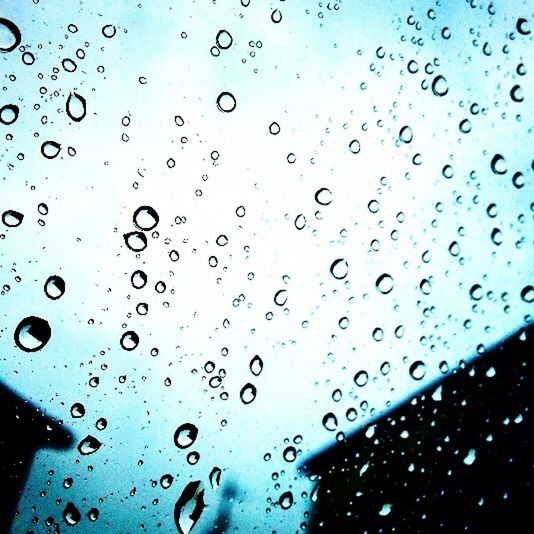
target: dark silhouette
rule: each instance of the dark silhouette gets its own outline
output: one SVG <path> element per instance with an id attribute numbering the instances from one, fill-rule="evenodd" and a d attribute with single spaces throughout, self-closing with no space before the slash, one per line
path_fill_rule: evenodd
<path id="1" fill-rule="evenodd" d="M 530 506 L 534 504 L 533 482 L 534 468 L 532 429 L 532 411 L 533 388 L 531 360 L 534 356 L 533 327 L 521 331 L 473 362 L 464 365 L 389 413 L 379 418 L 340 443 L 310 459 L 304 467 L 308 474 L 318 476 L 317 504 L 308 529 L 312 533 L 427 533 L 442 532 L 461 533 L 528 532 L 533 530 Z"/>
<path id="2" fill-rule="evenodd" d="M 40 409 L 22 398 L 15 392 L 0 382 L 0 533 L 9 532 L 17 504 L 24 487 L 27 476 L 36 451 L 41 448 L 67 448 L 73 444 L 73 439 L 70 433 L 62 427 L 59 423 L 45 415 Z"/>

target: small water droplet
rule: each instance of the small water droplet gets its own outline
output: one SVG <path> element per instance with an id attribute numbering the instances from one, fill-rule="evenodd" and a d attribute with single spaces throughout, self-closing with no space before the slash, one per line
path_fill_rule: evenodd
<path id="1" fill-rule="evenodd" d="M 66 102 L 66 111 L 69 118 L 75 122 L 79 122 L 83 120 L 86 115 L 86 99 L 79 94 L 75 92 L 71 92 Z"/>
<path id="2" fill-rule="evenodd" d="M 44 291 L 47 297 L 52 300 L 56 300 L 63 296 L 65 292 L 65 282 L 63 278 L 57 275 L 51 275 L 46 281 L 44 285 Z"/>
<path id="3" fill-rule="evenodd" d="M 431 87 L 432 91 L 435 96 L 442 97 L 448 93 L 449 89 L 447 81 L 445 77 L 440 74 L 433 79 Z"/>
<path id="4" fill-rule="evenodd" d="M 290 491 L 286 491 L 281 495 L 279 499 L 279 503 L 282 509 L 286 510 L 290 508 L 292 506 L 294 501 L 292 492 Z"/>
<path id="5" fill-rule="evenodd" d="M 0 123 L 6 125 L 10 125 L 16 122 L 18 118 L 19 114 L 19 107 L 14 104 L 6 104 L 0 108 Z"/>
<path id="6" fill-rule="evenodd" d="M 233 41 L 232 35 L 226 30 L 222 29 L 217 33 L 215 41 L 218 48 L 225 50 L 229 48 L 232 45 Z"/>

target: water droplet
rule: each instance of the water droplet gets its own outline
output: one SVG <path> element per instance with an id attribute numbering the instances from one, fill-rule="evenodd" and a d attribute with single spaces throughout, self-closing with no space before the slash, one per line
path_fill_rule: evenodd
<path id="1" fill-rule="evenodd" d="M 376 281 L 376 287 L 379 292 L 383 294 L 387 294 L 391 292 L 394 287 L 394 282 L 392 277 L 388 274 L 384 272 Z"/>
<path id="2" fill-rule="evenodd" d="M 332 431 L 336 430 L 338 423 L 336 416 L 331 412 L 325 414 L 322 420 L 322 423 L 325 429 L 329 430 L 327 431 Z"/>
<path id="3" fill-rule="evenodd" d="M 440 74 L 433 79 L 431 87 L 434 95 L 439 97 L 443 97 L 448 93 L 449 89 L 447 81 L 445 77 Z"/>
<path id="4" fill-rule="evenodd" d="M 378 327 L 374 329 L 372 333 L 372 337 L 375 341 L 379 342 L 383 340 L 384 334 L 383 329 Z"/>
<path id="5" fill-rule="evenodd" d="M 271 19 L 273 23 L 280 23 L 283 17 L 281 11 L 278 9 L 274 9 L 271 14 Z"/>
<path id="6" fill-rule="evenodd" d="M 159 216 L 157 212 L 152 207 L 148 206 L 141 206 L 135 210 L 133 217 L 133 222 L 137 229 L 144 231 L 149 231 L 153 229 L 158 225 L 159 221 Z"/>
<path id="7" fill-rule="evenodd" d="M 56 158 L 59 154 L 61 150 L 61 145 L 54 141 L 44 141 L 41 146 L 41 154 L 47 159 L 52 159 Z"/>
<path id="8" fill-rule="evenodd" d="M 360 370 L 354 377 L 354 381 L 357 386 L 361 387 L 365 386 L 368 382 L 368 373 L 364 370 Z"/>
<path id="9" fill-rule="evenodd" d="M 361 150 L 359 141 L 355 139 L 353 139 L 349 144 L 349 148 L 350 152 L 354 154 L 358 154 L 360 151 Z"/>
<path id="10" fill-rule="evenodd" d="M 86 99 L 79 94 L 75 92 L 71 92 L 66 102 L 66 112 L 70 119 L 76 122 L 81 122 L 86 115 Z"/>
<path id="11" fill-rule="evenodd" d="M 65 283 L 62 277 L 55 275 L 51 275 L 46 281 L 44 285 L 44 291 L 47 297 L 53 300 L 56 300 L 62 297 L 65 292 Z"/>
<path id="12" fill-rule="evenodd" d="M 18 118 L 19 114 L 19 107 L 14 104 L 6 104 L 0 108 L 0 123 L 6 125 L 10 125 L 16 122 Z"/>
<path id="13" fill-rule="evenodd" d="M 399 133 L 399 139 L 403 142 L 407 144 L 411 142 L 413 139 L 413 132 L 410 126 L 407 125 L 402 127 Z"/>
<path id="14" fill-rule="evenodd" d="M 304 215 L 303 214 L 299 214 L 295 219 L 294 224 L 297 229 L 298 230 L 302 230 L 306 225 L 306 219 Z"/>
<path id="15" fill-rule="evenodd" d="M 184 423 L 177 428 L 174 434 L 174 442 L 177 447 L 181 449 L 185 449 L 191 446 L 195 441 L 197 437 L 198 433 L 198 428 L 194 424 L 190 423 Z"/>
<path id="16" fill-rule="evenodd" d="M 13 51 L 20 45 L 21 41 L 21 34 L 19 29 L 16 24 L 11 21 L 4 18 L 0 18 L 0 52 L 4 53 Z"/>
<path id="17" fill-rule="evenodd" d="M 204 490 L 200 481 L 192 481 L 187 484 L 182 493 L 175 504 L 174 511 L 174 520 L 179 534 L 189 534 L 199 519 L 205 507 L 204 496 Z"/>
<path id="18" fill-rule="evenodd" d="M 139 252 L 144 250 L 147 246 L 148 243 L 147 238 L 143 232 L 133 231 L 135 232 L 130 232 L 123 235 L 126 246 L 131 250 L 135 252 Z"/>
<path id="19" fill-rule="evenodd" d="M 421 292 L 425 295 L 429 295 L 431 292 L 431 285 L 429 280 L 428 279 L 422 279 L 420 283 L 420 287 L 419 285 Z"/>
<path id="20" fill-rule="evenodd" d="M 269 130 L 270 134 L 274 135 L 278 135 L 279 134 L 281 130 L 279 124 L 276 122 L 272 122 L 269 126 Z"/>
<path id="21" fill-rule="evenodd" d="M 500 154 L 495 154 L 492 159 L 490 164 L 492 172 L 497 175 L 503 175 L 507 172 L 507 168 L 505 158 Z"/>
<path id="22" fill-rule="evenodd" d="M 102 34 L 107 38 L 113 38 L 116 34 L 116 28 L 113 24 L 108 24 L 102 27 Z"/>
<path id="23" fill-rule="evenodd" d="M 260 356 L 256 355 L 251 359 L 249 366 L 250 370 L 251 371 L 253 375 L 258 376 L 260 375 L 263 369 L 263 361 Z"/>
<path id="24" fill-rule="evenodd" d="M 281 495 L 279 499 L 279 503 L 282 509 L 286 510 L 290 508 L 293 505 L 294 501 L 293 495 L 291 491 L 286 491 Z"/>
<path id="25" fill-rule="evenodd" d="M 127 331 L 122 335 L 120 340 L 120 344 L 123 349 L 127 351 L 132 351 L 138 346 L 139 342 L 139 336 L 133 331 Z"/>
<path id="26" fill-rule="evenodd" d="M 214 491 L 219 487 L 222 471 L 219 467 L 215 466 L 211 471 L 209 475 L 209 479 L 211 487 Z"/>
<path id="27" fill-rule="evenodd" d="M 348 264 L 344 258 L 338 258 L 332 262 L 330 268 L 330 272 L 334 278 L 340 280 L 345 278 L 348 274 Z"/>
<path id="28" fill-rule="evenodd" d="M 136 289 L 142 289 L 147 284 L 148 278 L 146 274 L 142 271 L 141 270 L 137 270 L 132 273 L 131 278 L 131 282 L 132 286 Z"/>
<path id="29" fill-rule="evenodd" d="M 325 206 L 329 205 L 332 201 L 332 195 L 331 191 L 327 188 L 322 188 L 318 189 L 315 194 L 315 201 L 319 204 Z"/>
<path id="30" fill-rule="evenodd" d="M 420 380 L 425 376 L 426 372 L 426 366 L 423 361 L 418 360 L 411 365 L 409 369 L 409 372 L 411 376 L 414 380 Z"/>
<path id="31" fill-rule="evenodd" d="M 94 453 L 99 450 L 102 444 L 98 439 L 88 434 L 77 446 L 78 451 L 83 455 L 89 455 Z"/>
<path id="32" fill-rule="evenodd" d="M 226 92 L 221 92 L 217 98 L 216 104 L 219 111 L 227 113 L 232 112 L 236 107 L 236 100 L 233 94 L 229 92 L 225 91 Z"/>
<path id="33" fill-rule="evenodd" d="M 287 290 L 282 289 L 282 290 L 277 291 L 275 295 L 274 296 L 274 301 L 276 305 L 280 306 L 284 306 L 286 303 L 288 298 L 287 295 Z"/>
<path id="34" fill-rule="evenodd" d="M 171 474 L 165 474 L 161 476 L 160 480 L 160 484 L 163 489 L 167 489 L 172 485 L 174 478 Z"/>
<path id="35" fill-rule="evenodd" d="M 29 316 L 22 320 L 18 325 L 14 334 L 14 339 L 17 346 L 25 352 L 35 352 L 40 350 L 49 342 L 51 335 L 51 329 L 49 323 L 44 319 L 34 316 Z"/>
<path id="36" fill-rule="evenodd" d="M 225 50 L 229 48 L 232 44 L 233 43 L 233 39 L 231 35 L 228 31 L 223 29 L 224 30 L 219 30 L 219 32 L 217 33 L 215 41 L 218 48 Z"/>
<path id="37" fill-rule="evenodd" d="M 522 18 L 518 18 L 516 25 L 516 28 L 519 34 L 524 35 L 529 35 L 531 32 L 529 28 L 528 27 L 528 23 L 527 19 L 520 17 Z"/>
<path id="38" fill-rule="evenodd" d="M 248 383 L 241 389 L 240 394 L 240 398 L 244 405 L 245 404 L 249 404 L 255 400 L 257 392 L 257 388 L 252 384 Z"/>
<path id="39" fill-rule="evenodd" d="M 295 461 L 297 454 L 296 448 L 292 446 L 289 446 L 284 449 L 283 453 L 283 457 L 285 461 L 290 463 Z"/>
<path id="40" fill-rule="evenodd" d="M 529 285 L 526 285 L 521 291 L 521 297 L 524 302 L 528 304 L 531 304 L 534 300 L 534 290 L 533 286 Z"/>
<path id="41" fill-rule="evenodd" d="M 475 462 L 476 458 L 476 452 L 474 449 L 470 449 L 468 452 L 468 453 L 464 459 L 463 458 L 463 463 L 468 466 L 472 465 Z"/>
<path id="42" fill-rule="evenodd" d="M 474 284 L 470 289 L 469 293 L 471 298 L 472 299 L 476 301 L 480 300 L 481 299 L 483 294 L 482 291 L 482 287 L 478 284 Z"/>
<path id="43" fill-rule="evenodd" d="M 524 98 L 523 93 L 521 86 L 516 84 L 512 88 L 510 92 L 510 96 L 513 101 L 518 103 L 523 102 Z"/>
<path id="44" fill-rule="evenodd" d="M 72 502 L 68 502 L 63 511 L 63 518 L 65 523 L 70 526 L 75 526 L 81 519 L 81 515 L 78 509 Z"/>
<path id="45" fill-rule="evenodd" d="M 503 235 L 500 229 L 498 228 L 493 228 L 492 232 L 491 233 L 491 239 L 494 244 L 498 246 L 502 244 L 503 240 Z"/>
<path id="46" fill-rule="evenodd" d="M 219 235 L 216 239 L 216 243 L 217 245 L 222 247 L 227 245 L 228 243 L 228 238 L 226 235 L 222 234 L 223 235 Z"/>
<path id="47" fill-rule="evenodd" d="M 79 403 L 74 403 L 71 407 L 70 412 L 72 417 L 75 418 L 80 418 L 84 416 L 85 414 L 85 408 L 83 404 Z"/>
<path id="48" fill-rule="evenodd" d="M 23 214 L 17 211 L 13 210 L 8 210 L 2 213 L 2 221 L 5 226 L 10 227 L 15 227 L 19 226 L 22 222 L 24 218 Z"/>

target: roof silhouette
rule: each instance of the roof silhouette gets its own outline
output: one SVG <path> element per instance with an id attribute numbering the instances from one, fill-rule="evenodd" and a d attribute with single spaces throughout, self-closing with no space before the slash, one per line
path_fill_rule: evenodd
<path id="1" fill-rule="evenodd" d="M 390 412 L 372 422 L 342 442 L 310 458 L 303 466 L 307 474 L 318 476 L 317 502 L 308 531 L 312 533 L 433 532 L 525 532 L 525 525 L 531 524 L 530 508 L 534 500 L 533 486 L 534 472 L 531 405 L 533 396 L 532 370 L 530 360 L 534 355 L 533 344 L 534 328 L 530 327 L 520 331 L 484 355 L 451 373 L 438 384 L 433 384 Z"/>
<path id="2" fill-rule="evenodd" d="M 48 416 L 40 409 L 21 397 L 11 389 L 0 381 L 0 528 L 0 532 L 8 532 L 21 494 L 34 457 L 38 449 L 45 448 L 65 449 L 73 445 L 73 439 L 70 433 L 58 422 Z"/>

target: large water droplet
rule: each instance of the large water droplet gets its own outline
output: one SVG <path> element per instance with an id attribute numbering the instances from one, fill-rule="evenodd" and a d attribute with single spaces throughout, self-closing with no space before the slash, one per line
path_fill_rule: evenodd
<path id="1" fill-rule="evenodd" d="M 71 92 L 66 102 L 66 111 L 69 118 L 75 122 L 80 122 L 86 115 L 86 101 L 84 97 L 75 92 Z"/>
<path id="2" fill-rule="evenodd" d="M 379 292 L 383 294 L 387 294 L 391 292 L 394 286 L 394 282 L 392 277 L 388 274 L 384 272 L 376 281 L 376 287 Z"/>
<path id="3" fill-rule="evenodd" d="M 215 466 L 211 471 L 209 475 L 210 484 L 213 490 L 215 490 L 219 487 L 222 471 L 219 467 Z"/>
<path id="4" fill-rule="evenodd" d="M 192 481 L 187 484 L 177 501 L 174 508 L 174 520 L 179 534 L 188 534 L 196 524 L 202 513 L 205 507 L 204 496 L 204 490 L 200 481 Z"/>
<path id="5" fill-rule="evenodd" d="M 322 425 L 323 423 L 324 428 L 330 431 L 334 431 L 337 427 L 338 423 L 336 416 L 331 412 L 325 414 L 322 420 Z"/>
<path id="6" fill-rule="evenodd" d="M 150 206 L 141 206 L 134 211 L 133 219 L 134 225 L 140 230 L 149 231 L 155 228 L 159 222 L 159 216 L 155 209 Z"/>
<path id="7" fill-rule="evenodd" d="M 532 285 L 527 285 L 522 289 L 521 293 L 521 297 L 524 302 L 528 304 L 531 304 L 534 300 L 534 289 Z"/>
<path id="8" fill-rule="evenodd" d="M 492 159 L 490 165 L 493 173 L 499 175 L 503 175 L 507 172 L 507 168 L 505 158 L 500 154 L 495 154 Z"/>
<path id="9" fill-rule="evenodd" d="M 315 201 L 319 204 L 325 206 L 329 205 L 332 201 L 332 195 L 331 191 L 327 188 L 323 187 L 323 188 L 318 189 L 315 194 Z"/>
<path id="10" fill-rule="evenodd" d="M 233 39 L 231 35 L 228 31 L 223 29 L 224 30 L 219 30 L 219 32 L 217 33 L 215 41 L 218 48 L 225 50 L 229 48 L 232 44 L 233 43 Z"/>
<path id="11" fill-rule="evenodd" d="M 71 407 L 70 412 L 72 417 L 76 418 L 80 418 L 84 416 L 85 414 L 85 408 L 83 404 L 79 403 L 74 403 Z"/>
<path id="12" fill-rule="evenodd" d="M 449 89 L 447 81 L 445 77 L 440 74 L 433 79 L 431 87 L 434 95 L 439 97 L 443 97 L 448 93 Z"/>
<path id="13" fill-rule="evenodd" d="M 195 441 L 197 437 L 198 433 L 198 428 L 191 423 L 184 423 L 177 428 L 174 434 L 174 439 L 175 445 L 179 448 L 184 449 L 190 447 Z"/>
<path id="14" fill-rule="evenodd" d="M 274 301 L 276 305 L 280 306 L 284 306 L 286 303 L 288 298 L 287 294 L 287 290 L 283 289 L 278 291 L 277 291 L 274 296 Z"/>
<path id="15" fill-rule="evenodd" d="M 6 104 L 0 108 L 0 123 L 6 125 L 10 125 L 16 122 L 19 115 L 19 107 L 14 104 Z"/>
<path id="16" fill-rule="evenodd" d="M 16 24 L 9 20 L 4 18 L 0 18 L 0 52 L 4 53 L 13 51 L 18 47 L 21 41 L 21 34 L 19 29 Z"/>
<path id="17" fill-rule="evenodd" d="M 2 220 L 3 224 L 9 227 L 15 227 L 19 226 L 22 222 L 24 218 L 23 214 L 17 211 L 13 210 L 8 210 L 2 213 Z"/>
<path id="18" fill-rule="evenodd" d="M 347 276 L 348 272 L 348 264 L 344 258 L 338 258 L 332 262 L 330 267 L 330 271 L 333 277 L 339 280 L 343 279 Z"/>
<path id="19" fill-rule="evenodd" d="M 120 340 L 120 344 L 123 349 L 127 351 L 132 351 L 138 346 L 139 342 L 139 336 L 133 331 L 127 331 L 122 335 Z"/>
<path id="20" fill-rule="evenodd" d="M 399 133 L 399 139 L 403 142 L 407 144 L 411 142 L 413 139 L 413 133 L 411 127 L 407 125 L 402 127 Z"/>
<path id="21" fill-rule="evenodd" d="M 420 380 L 425 376 L 426 372 L 426 367 L 425 363 L 419 360 L 419 361 L 414 362 L 410 367 L 409 372 L 412 378 L 416 380 Z"/>
<path id="22" fill-rule="evenodd" d="M 52 159 L 56 158 L 59 154 L 61 150 L 61 145 L 54 141 L 44 141 L 41 146 L 41 154 L 47 159 Z"/>
<path id="23" fill-rule="evenodd" d="M 282 509 L 286 510 L 290 508 L 294 502 L 293 495 L 291 491 L 287 491 L 282 494 L 279 499 L 279 503 Z"/>
<path id="24" fill-rule="evenodd" d="M 16 345 L 22 350 L 26 352 L 35 352 L 42 349 L 48 342 L 51 336 L 51 329 L 49 323 L 44 319 L 34 316 L 29 316 L 22 320 L 18 325 L 15 331 L 14 338 Z"/>
<path id="25" fill-rule="evenodd" d="M 220 93 L 216 100 L 217 108 L 222 112 L 228 113 L 233 111 L 236 107 L 236 100 L 233 94 L 229 92 L 225 91 Z"/>
<path id="26" fill-rule="evenodd" d="M 63 514 L 63 518 L 66 524 L 70 526 L 75 526 L 81 519 L 81 515 L 78 509 L 72 502 L 68 502 L 64 509 Z"/>
<path id="27" fill-rule="evenodd" d="M 368 373 L 364 370 L 360 370 L 354 377 L 354 381 L 357 386 L 362 387 L 366 385 L 368 381 Z"/>
<path id="28" fill-rule="evenodd" d="M 248 383 L 241 389 L 240 394 L 241 401 L 245 404 L 249 404 L 254 401 L 256 397 L 257 391 L 256 387 L 252 384 Z"/>
<path id="29" fill-rule="evenodd" d="M 126 246 L 131 250 L 135 252 L 140 252 L 144 250 L 147 246 L 148 241 L 146 236 L 143 232 L 133 231 L 135 232 L 130 232 L 123 235 Z"/>
<path id="30" fill-rule="evenodd" d="M 65 292 L 65 283 L 63 278 L 57 275 L 51 275 L 46 281 L 44 285 L 44 291 L 47 297 L 53 300 L 59 299 Z"/>
<path id="31" fill-rule="evenodd" d="M 81 440 L 77 447 L 78 451 L 83 455 L 89 455 L 94 453 L 99 450 L 102 444 L 98 439 L 88 434 L 83 440 Z"/>
<path id="32" fill-rule="evenodd" d="M 256 355 L 251 359 L 249 366 L 250 370 L 251 371 L 253 375 L 258 376 L 261 374 L 263 367 L 263 362 L 260 356 Z"/>
<path id="33" fill-rule="evenodd" d="M 143 288 L 147 284 L 148 278 L 146 274 L 142 271 L 141 270 L 137 270 L 132 273 L 131 278 L 131 282 L 133 287 L 137 289 L 139 289 Z"/>

